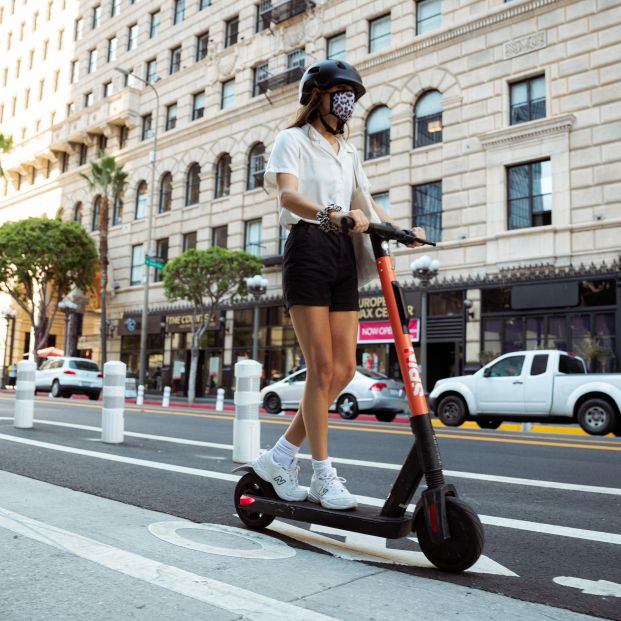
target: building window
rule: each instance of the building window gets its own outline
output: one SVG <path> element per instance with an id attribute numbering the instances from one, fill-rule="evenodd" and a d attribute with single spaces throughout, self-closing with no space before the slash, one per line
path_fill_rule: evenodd
<path id="1" fill-rule="evenodd" d="M 225 226 L 214 227 L 212 231 L 212 246 L 215 247 L 227 248 L 227 237 L 228 239 L 227 225 L 223 225 Z"/>
<path id="2" fill-rule="evenodd" d="M 207 56 L 208 50 L 209 34 L 210 33 L 206 32 L 196 37 L 196 62 L 197 62 L 203 59 Z"/>
<path id="3" fill-rule="evenodd" d="M 543 75 L 514 83 L 510 85 L 510 124 L 512 125 L 546 117 L 545 79 Z"/>
<path id="4" fill-rule="evenodd" d="M 260 257 L 262 253 L 262 241 L 261 236 L 262 230 L 261 219 L 258 219 L 245 222 L 245 232 L 244 251 L 254 255 Z"/>
<path id="5" fill-rule="evenodd" d="M 121 1 L 119 0 L 112 0 L 111 5 L 111 17 L 113 17 L 117 16 L 120 12 L 120 7 Z"/>
<path id="6" fill-rule="evenodd" d="M 156 240 L 156 257 L 163 259 L 165 263 L 168 261 L 169 245 L 169 238 L 164 238 L 162 239 Z M 163 280 L 162 271 L 161 269 L 155 269 L 154 282 L 160 282 Z"/>
<path id="7" fill-rule="evenodd" d="M 345 33 L 340 33 L 327 39 L 327 59 L 336 60 L 346 60 L 346 37 Z"/>
<path id="8" fill-rule="evenodd" d="M 508 200 L 508 229 L 516 229 L 547 225 L 551 225 L 552 197 L 552 173 L 550 159 L 526 164 L 507 167 Z"/>
<path id="9" fill-rule="evenodd" d="M 165 129 L 166 131 L 174 129 L 176 127 L 177 115 L 177 105 L 176 103 L 168 105 L 166 109 L 166 120 Z"/>
<path id="10" fill-rule="evenodd" d="M 253 87 L 253 96 L 257 96 L 265 91 L 261 89 L 260 81 L 261 82 L 265 80 L 269 77 L 268 67 L 268 63 L 264 63 L 259 65 L 254 68 Z"/>
<path id="11" fill-rule="evenodd" d="M 118 40 L 116 36 L 109 39 L 108 38 L 107 58 L 107 62 L 111 62 L 116 60 L 117 54 L 117 50 Z"/>
<path id="12" fill-rule="evenodd" d="M 84 107 L 87 108 L 92 106 L 93 104 L 93 93 L 92 91 L 87 93 L 84 96 Z"/>
<path id="13" fill-rule="evenodd" d="M 390 211 L 390 200 L 389 191 L 374 193 L 372 197 L 376 204 L 384 211 L 388 214 Z"/>
<path id="14" fill-rule="evenodd" d="M 97 65 L 97 49 L 93 49 L 88 52 L 88 58 L 87 73 L 91 73 L 96 71 Z"/>
<path id="15" fill-rule="evenodd" d="M 368 44 L 369 53 L 377 52 L 389 48 L 391 44 L 391 16 L 389 14 L 373 20 L 369 22 L 369 46 Z"/>
<path id="16" fill-rule="evenodd" d="M 88 155 L 88 145 L 87 145 L 83 143 L 81 145 L 80 143 L 79 156 L 79 165 L 81 166 L 87 163 Z"/>
<path id="17" fill-rule="evenodd" d="M 132 248 L 130 278 L 130 286 L 142 284 L 143 275 L 144 255 L 143 248 L 143 244 L 132 245 Z"/>
<path id="18" fill-rule="evenodd" d="M 111 95 L 112 93 L 112 81 L 108 81 L 102 85 L 102 97 L 105 98 Z"/>
<path id="19" fill-rule="evenodd" d="M 262 13 L 262 8 L 265 9 L 266 0 L 263 0 L 256 5 L 256 15 L 255 32 L 258 33 L 269 28 L 270 26 L 270 12 Z"/>
<path id="20" fill-rule="evenodd" d="M 149 38 L 153 38 L 159 34 L 161 17 L 161 13 L 159 10 L 150 14 Z"/>
<path id="21" fill-rule="evenodd" d="M 129 128 L 126 124 L 119 127 L 119 149 L 126 148 L 129 135 Z"/>
<path id="22" fill-rule="evenodd" d="M 418 35 L 426 33 L 440 28 L 442 24 L 441 0 L 419 0 L 416 4 L 416 34 Z"/>
<path id="23" fill-rule="evenodd" d="M 211 0 L 199 0 L 199 10 L 202 10 L 210 6 L 211 4 Z"/>
<path id="24" fill-rule="evenodd" d="M 124 79 L 124 87 L 133 87 L 134 83 L 133 68 L 130 68 L 126 70 L 127 72 L 124 76 L 123 81 Z"/>
<path id="25" fill-rule="evenodd" d="M 113 203 L 112 226 L 121 224 L 122 220 L 123 208 L 123 203 L 120 197 L 117 196 L 114 200 Z"/>
<path id="26" fill-rule="evenodd" d="M 135 219 L 143 219 L 146 213 L 148 185 L 147 185 L 146 181 L 141 181 L 138 186 L 136 195 L 135 210 Z"/>
<path id="27" fill-rule="evenodd" d="M 179 24 L 179 23 L 183 22 L 185 13 L 185 0 L 175 0 L 174 5 L 174 10 L 173 25 Z"/>
<path id="28" fill-rule="evenodd" d="M 304 69 L 306 57 L 305 56 L 305 51 L 302 49 L 297 49 L 292 51 L 287 54 L 287 68 L 292 69 L 298 67 Z"/>
<path id="29" fill-rule="evenodd" d="M 261 143 L 259 143 L 254 146 L 250 152 L 248 160 L 247 181 L 247 190 L 252 190 L 258 188 L 263 187 L 264 181 L 265 157 L 265 146 Z"/>
<path id="30" fill-rule="evenodd" d="M 414 148 L 421 147 L 442 142 L 442 95 L 437 91 L 433 90 L 425 93 L 419 98 L 415 106 L 414 123 Z"/>
<path id="31" fill-rule="evenodd" d="M 101 207 L 101 196 L 97 195 L 95 199 L 93 205 L 92 217 L 91 226 L 91 231 L 94 232 L 100 229 L 99 223 Z"/>
<path id="32" fill-rule="evenodd" d="M 104 134 L 99 134 L 98 139 L 98 154 L 100 155 L 106 152 L 108 139 L 106 135 Z"/>
<path id="33" fill-rule="evenodd" d="M 138 24 L 134 24 L 128 27 L 128 37 L 127 50 L 129 51 L 133 50 L 137 48 L 138 36 Z"/>
<path id="34" fill-rule="evenodd" d="M 219 159 L 216 165 L 215 192 L 215 198 L 218 198 L 228 196 L 230 192 L 231 174 L 231 159 L 229 154 L 225 153 Z"/>
<path id="35" fill-rule="evenodd" d="M 425 229 L 426 237 L 429 241 L 436 242 L 440 242 L 442 237 L 442 183 L 439 181 L 413 186 L 412 193 L 413 216 L 412 218 L 413 226 L 418 226 Z"/>
<path id="36" fill-rule="evenodd" d="M 197 245 L 197 232 L 196 231 L 187 233 L 183 234 L 182 249 L 182 253 L 190 249 L 196 249 Z"/>
<path id="37" fill-rule="evenodd" d="M 221 109 L 227 109 L 235 105 L 235 80 L 234 78 L 222 83 L 221 104 Z"/>
<path id="38" fill-rule="evenodd" d="M 204 114 L 205 106 L 205 92 L 201 92 L 193 95 L 192 120 L 203 118 Z"/>
<path id="39" fill-rule="evenodd" d="M 141 139 L 144 140 L 149 139 L 153 137 L 152 124 L 153 121 L 152 114 L 147 114 L 142 117 L 142 122 Z"/>
<path id="40" fill-rule="evenodd" d="M 170 62 L 169 73 L 173 74 L 180 70 L 181 66 L 181 57 L 182 47 L 178 45 L 178 47 L 171 49 Z"/>
<path id="41" fill-rule="evenodd" d="M 151 59 L 146 62 L 145 79 L 148 84 L 152 84 L 156 82 L 157 76 L 157 63 L 156 59 Z"/>
<path id="42" fill-rule="evenodd" d="M 75 103 L 73 102 L 69 102 L 67 105 L 67 118 L 75 113 Z M 15 97 L 13 101 L 15 102 Z"/>
<path id="43" fill-rule="evenodd" d="M 79 201 L 74 207 L 73 216 L 73 220 L 79 224 L 83 223 L 82 222 L 82 214 L 83 210 L 81 201 L 80 203 Z"/>
<path id="44" fill-rule="evenodd" d="M 72 62 L 71 60 L 70 71 L 70 84 L 74 84 L 78 81 L 79 75 L 79 60 L 73 60 Z"/>
<path id="45" fill-rule="evenodd" d="M 159 214 L 171 211 L 172 199 L 172 174 L 168 172 L 163 175 L 161 180 L 160 187 L 158 209 Z"/>
<path id="46" fill-rule="evenodd" d="M 287 238 L 288 238 L 289 230 L 288 228 L 283 226 L 279 226 L 278 254 L 278 255 L 282 256 L 284 254 L 284 250 Z"/>
<path id="47" fill-rule="evenodd" d="M 93 8 L 92 17 L 92 29 L 95 29 L 99 27 L 101 23 L 101 7 L 102 6 L 98 5 Z"/>
<path id="48" fill-rule="evenodd" d="M 185 202 L 185 206 L 193 205 L 198 203 L 200 198 L 200 178 L 201 168 L 198 163 L 193 163 L 190 168 L 187 175 L 186 180 Z"/>
<path id="49" fill-rule="evenodd" d="M 74 41 L 82 40 L 84 24 L 84 19 L 82 18 L 77 18 L 74 23 Z"/>
<path id="50" fill-rule="evenodd" d="M 390 111 L 387 106 L 381 106 L 374 109 L 368 117 L 366 125 L 366 132 L 365 159 L 372 159 L 384 156 L 390 154 L 390 130 L 391 126 Z"/>
<path id="51" fill-rule="evenodd" d="M 226 21 L 225 36 L 225 47 L 231 46 L 237 43 L 238 39 L 239 21 L 239 17 L 235 15 L 235 17 L 231 19 Z"/>

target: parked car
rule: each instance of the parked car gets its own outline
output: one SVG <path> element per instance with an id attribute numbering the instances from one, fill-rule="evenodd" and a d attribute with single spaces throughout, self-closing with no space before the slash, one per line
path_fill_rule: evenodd
<path id="1" fill-rule="evenodd" d="M 343 419 L 354 419 L 362 412 L 373 412 L 378 420 L 384 422 L 391 422 L 398 413 L 404 412 L 407 408 L 407 402 L 403 383 L 389 378 L 383 374 L 358 367 L 354 377 L 331 405 L 330 410 L 336 410 Z M 302 369 L 280 380 L 265 387 L 261 392 L 263 407 L 270 413 L 277 413 L 283 410 L 294 410 L 298 409 L 302 397 L 306 379 L 306 369 Z"/>
<path id="2" fill-rule="evenodd" d="M 73 394 L 85 394 L 92 400 L 97 400 L 101 393 L 103 381 L 103 374 L 96 363 L 89 359 L 73 357 L 54 357 L 44 361 L 36 372 L 35 383 L 35 391 L 49 391 L 53 397 L 63 397 L 68 398 Z"/>
<path id="3" fill-rule="evenodd" d="M 457 427 L 467 420 L 475 420 L 481 428 L 497 428 L 503 420 L 578 423 L 590 435 L 621 434 L 621 374 L 588 374 L 583 359 L 558 350 L 535 350 L 506 353 L 483 367 L 473 375 L 448 378 L 437 381 L 429 398 L 430 407 L 444 424 Z"/>

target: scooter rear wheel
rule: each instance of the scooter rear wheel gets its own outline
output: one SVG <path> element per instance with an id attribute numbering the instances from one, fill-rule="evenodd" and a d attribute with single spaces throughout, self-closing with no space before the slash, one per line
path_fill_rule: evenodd
<path id="1" fill-rule="evenodd" d="M 251 494 L 254 496 L 261 496 L 269 498 L 275 498 L 275 494 L 270 484 L 259 477 L 253 472 L 245 475 L 239 480 L 235 489 L 234 496 L 236 510 L 239 517 L 246 526 L 254 530 L 260 530 L 266 528 L 274 520 L 274 516 L 255 512 L 251 510 L 252 505 L 248 505 L 248 509 L 242 507 L 240 503 L 241 497 L 247 494 Z"/>
<path id="2" fill-rule="evenodd" d="M 469 568 L 477 561 L 481 554 L 484 542 L 484 531 L 478 516 L 466 503 L 452 496 L 447 496 L 445 500 L 447 516 L 451 537 L 442 543 L 436 543 L 432 542 L 425 519 L 424 511 L 419 511 L 415 519 L 414 527 L 421 550 L 430 562 L 443 571 L 452 572 L 460 572 Z"/>

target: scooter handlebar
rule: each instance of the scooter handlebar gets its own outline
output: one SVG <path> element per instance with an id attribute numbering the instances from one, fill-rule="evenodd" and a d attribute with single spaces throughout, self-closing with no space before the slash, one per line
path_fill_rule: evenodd
<path id="1" fill-rule="evenodd" d="M 375 234 L 382 239 L 393 240 L 406 245 L 416 242 L 427 245 L 436 246 L 436 243 L 412 235 L 410 231 L 406 229 L 398 229 L 388 222 L 381 223 L 369 223 L 368 227 L 365 233 L 370 234 Z M 341 220 L 342 228 L 345 233 L 354 227 L 354 220 L 348 216 L 344 216 Z"/>

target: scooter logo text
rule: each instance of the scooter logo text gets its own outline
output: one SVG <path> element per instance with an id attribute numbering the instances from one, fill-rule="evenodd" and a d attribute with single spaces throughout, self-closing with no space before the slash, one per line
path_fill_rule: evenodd
<path id="1" fill-rule="evenodd" d="M 404 348 L 403 352 L 407 357 L 406 362 L 408 373 L 408 378 L 413 391 L 414 396 L 418 396 L 423 395 L 423 387 L 421 381 L 419 368 L 417 364 L 414 352 L 411 348 Z"/>

